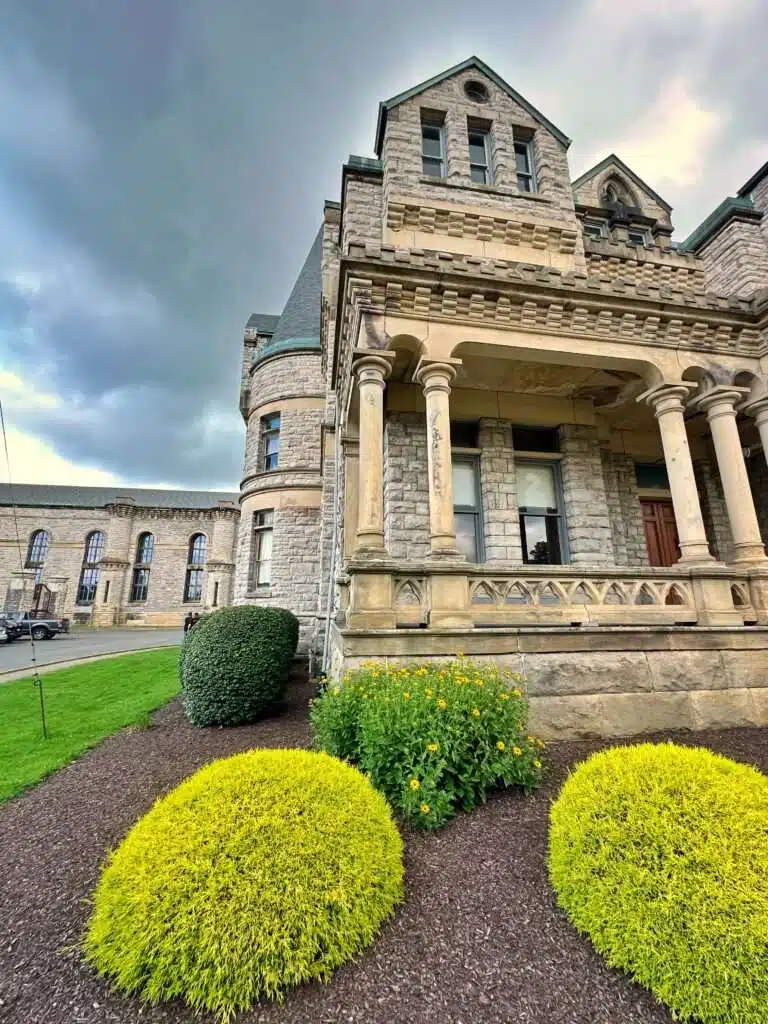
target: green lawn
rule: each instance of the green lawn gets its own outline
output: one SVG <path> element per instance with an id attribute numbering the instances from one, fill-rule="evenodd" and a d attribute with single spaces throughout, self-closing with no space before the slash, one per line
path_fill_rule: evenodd
<path id="1" fill-rule="evenodd" d="M 178 647 L 111 658 L 42 675 L 49 739 L 42 739 L 38 692 L 31 677 L 0 685 L 0 802 L 7 800 L 72 760 L 124 726 L 147 723 L 150 712 L 169 701 L 179 690 L 177 674 Z"/>

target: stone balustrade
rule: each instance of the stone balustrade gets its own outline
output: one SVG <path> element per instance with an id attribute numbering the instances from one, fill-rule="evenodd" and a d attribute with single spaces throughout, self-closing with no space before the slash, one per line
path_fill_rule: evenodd
<path id="1" fill-rule="evenodd" d="M 341 582 L 343 623 L 349 629 L 476 629 L 500 627 L 561 626 L 742 626 L 768 622 L 768 577 L 764 569 L 736 569 L 719 565 L 663 568 L 528 565 L 518 568 L 448 563 L 437 566 L 430 562 L 406 565 L 384 561 L 374 567 L 367 563 L 351 561 Z"/>

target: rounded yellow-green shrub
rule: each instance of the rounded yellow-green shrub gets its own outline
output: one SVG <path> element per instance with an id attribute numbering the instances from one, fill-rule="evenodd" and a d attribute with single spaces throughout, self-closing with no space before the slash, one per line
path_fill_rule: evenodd
<path id="1" fill-rule="evenodd" d="M 403 844 L 384 797 L 355 769 L 325 754 L 277 749 L 252 751 L 212 763 L 200 770 L 155 804 L 109 857 L 94 896 L 92 915 L 84 942 L 86 958 L 119 988 L 153 1003 L 178 998 L 225 1021 L 263 996 L 280 999 L 287 988 L 312 979 L 327 980 L 335 968 L 366 948 L 403 897 Z"/>
<path id="2" fill-rule="evenodd" d="M 710 1024 L 764 1024 L 768 1018 L 768 779 L 757 770 L 702 749 L 663 744 L 645 744 L 602 751 L 578 766 L 567 780 L 551 810 L 549 845 L 549 874 L 558 902 L 577 929 L 586 934 L 610 965 L 625 970 L 671 1009 L 676 1018 Z"/>

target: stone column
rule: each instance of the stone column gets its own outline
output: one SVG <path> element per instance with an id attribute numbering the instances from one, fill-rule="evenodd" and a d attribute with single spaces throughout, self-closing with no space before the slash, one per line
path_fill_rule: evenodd
<path id="1" fill-rule="evenodd" d="M 753 418 L 760 434 L 764 455 L 768 463 L 768 397 L 762 397 L 742 405 L 741 410 Z"/>
<path id="2" fill-rule="evenodd" d="M 456 374 L 456 367 L 450 363 L 421 360 L 414 375 L 414 380 L 422 385 L 426 402 L 428 482 L 430 526 L 430 554 L 437 557 L 448 556 L 456 558 L 460 557 L 456 544 L 453 501 L 449 399 L 451 384 Z"/>
<path id="3" fill-rule="evenodd" d="M 383 395 L 385 382 L 390 370 L 390 360 L 382 354 L 365 353 L 359 356 L 354 365 L 354 371 L 357 377 L 359 394 L 359 454 L 358 519 L 356 537 L 355 554 L 386 555 L 384 536 L 383 477 Z"/>
<path id="4" fill-rule="evenodd" d="M 718 386 L 696 399 L 692 404 L 706 412 L 711 432 L 734 544 L 734 562 L 739 563 L 754 563 L 767 561 L 761 537 L 736 420 L 736 404 L 742 400 L 748 389 L 731 386 Z"/>
<path id="5" fill-rule="evenodd" d="M 644 401 L 653 408 L 659 426 L 678 533 L 681 553 L 680 563 L 694 564 L 714 561 L 708 547 L 684 419 L 684 400 L 695 386 L 691 384 L 659 384 L 638 396 L 637 401 Z"/>

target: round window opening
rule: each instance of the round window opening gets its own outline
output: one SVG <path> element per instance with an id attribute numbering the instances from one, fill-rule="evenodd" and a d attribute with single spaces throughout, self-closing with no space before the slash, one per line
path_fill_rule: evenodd
<path id="1" fill-rule="evenodd" d="M 488 101 L 489 97 L 488 91 L 485 85 L 478 81 L 467 81 L 464 87 L 465 94 L 472 102 L 483 103 Z"/>

